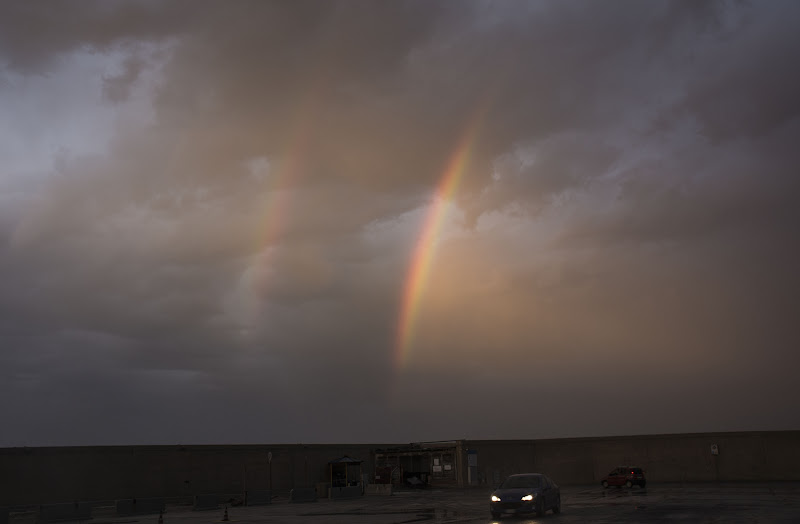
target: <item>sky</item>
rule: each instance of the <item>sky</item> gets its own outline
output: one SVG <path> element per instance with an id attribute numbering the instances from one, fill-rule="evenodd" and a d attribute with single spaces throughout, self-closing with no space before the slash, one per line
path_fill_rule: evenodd
<path id="1" fill-rule="evenodd" d="M 800 270 L 800 36 L 800 3 L 793 0 L 747 1 L 304 1 L 129 1 L 35 2 L 7 0 L 0 10 L 0 447 L 72 445 L 295 443 L 396 443 L 456 439 L 530 439 L 642 434 L 800 429 Z"/>

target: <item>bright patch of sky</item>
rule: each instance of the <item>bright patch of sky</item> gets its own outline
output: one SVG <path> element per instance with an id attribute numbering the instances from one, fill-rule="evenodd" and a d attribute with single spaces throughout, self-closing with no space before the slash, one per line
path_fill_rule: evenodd
<path id="1" fill-rule="evenodd" d="M 63 56 L 49 72 L 37 75 L 22 75 L 6 70 L 0 79 L 0 155 L 3 159 L 3 165 L 0 169 L 0 180 L 22 176 L 26 177 L 48 175 L 58 168 L 59 163 L 71 158 L 105 153 L 121 121 L 127 126 L 148 124 L 153 118 L 150 96 L 152 88 L 158 80 L 158 68 L 145 68 L 132 83 L 127 99 L 118 103 L 111 102 L 104 95 L 104 81 L 121 74 L 125 60 L 130 56 L 130 50 L 116 50 L 105 54 L 80 51 Z"/>

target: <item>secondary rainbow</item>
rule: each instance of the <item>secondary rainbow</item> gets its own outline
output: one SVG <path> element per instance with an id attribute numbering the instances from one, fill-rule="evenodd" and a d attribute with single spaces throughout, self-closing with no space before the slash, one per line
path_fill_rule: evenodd
<path id="1" fill-rule="evenodd" d="M 286 127 L 288 131 L 276 170 L 271 182 L 271 190 L 264 204 L 265 209 L 262 220 L 262 226 L 259 244 L 261 248 L 269 247 L 280 242 L 280 236 L 285 233 L 285 228 L 289 219 L 292 195 L 301 180 L 306 176 L 305 171 L 309 168 L 304 158 L 311 153 L 316 131 L 314 124 L 318 118 L 331 86 L 330 80 L 331 72 L 335 66 L 335 62 L 324 49 L 319 59 L 319 65 L 305 87 L 304 92 L 298 96 L 294 116 Z"/>
<path id="2" fill-rule="evenodd" d="M 293 187 L 303 176 L 304 167 L 303 158 L 308 152 L 312 129 L 312 116 L 316 106 L 315 97 L 303 104 L 291 128 L 283 157 L 278 165 L 271 182 L 271 187 L 264 205 L 265 209 L 262 221 L 263 226 L 260 242 L 261 246 L 268 247 L 279 241 L 279 237 L 283 232 L 288 215 Z"/>

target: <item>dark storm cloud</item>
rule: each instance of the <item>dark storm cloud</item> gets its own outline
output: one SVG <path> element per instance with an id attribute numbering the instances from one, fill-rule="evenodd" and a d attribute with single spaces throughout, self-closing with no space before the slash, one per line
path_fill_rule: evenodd
<path id="1" fill-rule="evenodd" d="M 27 73 L 42 73 L 53 67 L 53 62 L 69 52 L 83 48 L 101 52 L 116 44 L 138 39 L 147 39 L 174 36 L 191 17 L 192 11 L 187 9 L 188 2 L 175 1 L 168 4 L 148 1 L 133 2 L 113 0 L 109 2 L 90 0 L 79 5 L 49 5 L 13 0 L 5 3 L 0 7 L 0 56 L 11 69 Z"/>
<path id="2" fill-rule="evenodd" d="M 81 61 L 98 60 L 88 122 L 113 112 L 107 136 L 98 136 L 74 113 L 33 109 L 13 121 L 31 142 L 57 122 L 100 150 L 59 152 L 47 173 L 28 176 L 7 165 L 0 173 L 0 336 L 4 395 L 18 399 L 0 412 L 25 421 L 3 444 L 70 443 L 381 440 L 579 435 L 641 430 L 620 425 L 619 412 L 639 412 L 652 432 L 786 427 L 786 408 L 778 403 L 767 418 L 753 409 L 737 427 L 738 412 L 726 410 L 705 421 L 700 411 L 673 413 L 663 421 L 647 413 L 653 405 L 669 411 L 671 398 L 708 394 L 704 409 L 727 394 L 743 395 L 737 382 L 753 372 L 773 379 L 763 403 L 787 397 L 797 341 L 791 322 L 798 305 L 796 225 L 798 102 L 797 6 L 791 2 L 537 2 L 118 2 L 70 4 L 6 2 L 0 8 L 0 58 L 7 105 L 19 100 L 22 83 L 64 77 L 64 94 L 77 89 L 64 73 Z M 393 369 L 397 323 L 408 265 L 431 193 L 470 125 L 477 131 L 456 199 L 459 217 L 440 240 L 419 314 L 418 341 L 406 370 Z M 505 425 L 490 400 L 501 392 L 550 395 L 562 399 L 553 430 Z M 649 391 L 646 403 L 622 396 L 607 404 L 591 398 L 614 373 L 628 373 Z M 59 438 L 41 437 L 75 419 L 84 422 Z M 279 427 L 253 420 L 253 410 L 285 422 Z M 538 365 L 552 371 L 534 382 L 525 373 Z M 220 423 L 208 430 L 209 412 Z M 93 421 L 108 420 L 99 434 Z"/>

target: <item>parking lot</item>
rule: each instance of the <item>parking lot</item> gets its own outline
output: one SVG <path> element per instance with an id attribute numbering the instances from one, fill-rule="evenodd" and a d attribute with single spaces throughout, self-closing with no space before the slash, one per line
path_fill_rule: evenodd
<path id="1" fill-rule="evenodd" d="M 519 524 L 595 522 L 599 523 L 670 522 L 737 522 L 800 523 L 800 483 L 732 483 L 728 484 L 653 484 L 645 488 L 603 488 L 599 486 L 562 487 L 563 510 L 560 515 L 547 514 L 540 518 L 503 517 L 500 521 Z M 251 523 L 312 523 L 395 524 L 419 522 L 454 523 L 494 523 L 488 512 L 489 488 L 400 491 L 391 496 L 368 495 L 357 499 L 333 501 L 326 499 L 311 503 L 290 503 L 284 498 L 277 498 L 271 505 L 250 507 L 227 507 L 229 522 L 244 524 Z M 224 508 L 196 512 L 185 506 L 169 506 L 163 517 L 163 524 L 198 524 L 223 522 Z M 102 511 L 95 513 L 92 524 L 158 524 L 158 515 L 130 518 L 104 517 Z M 24 520 L 21 515 L 11 519 L 12 524 L 23 524 Z"/>

